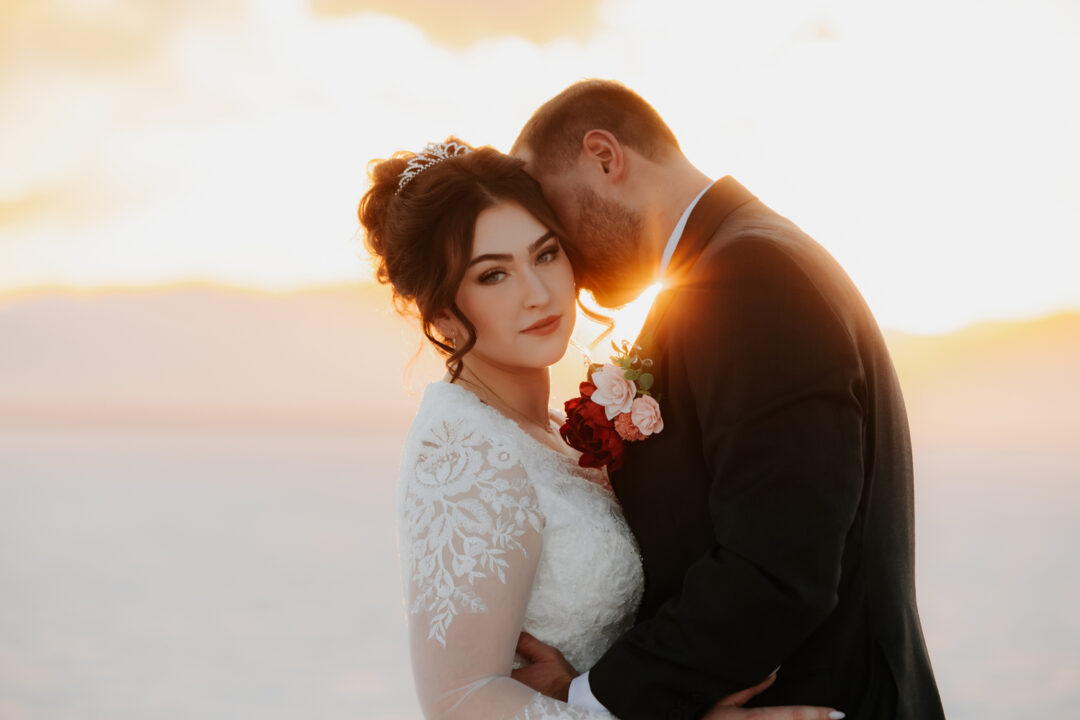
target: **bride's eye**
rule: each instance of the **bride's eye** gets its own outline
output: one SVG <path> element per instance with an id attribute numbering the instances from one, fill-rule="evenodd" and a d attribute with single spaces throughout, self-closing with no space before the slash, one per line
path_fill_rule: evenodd
<path id="1" fill-rule="evenodd" d="M 493 284 L 498 282 L 507 274 L 503 271 L 498 269 L 493 269 L 481 274 L 477 280 L 482 284 Z"/>
<path id="2" fill-rule="evenodd" d="M 537 258 L 537 262 L 542 264 L 549 263 L 555 260 L 560 250 L 559 245 L 552 245 L 545 249 L 541 253 Z"/>

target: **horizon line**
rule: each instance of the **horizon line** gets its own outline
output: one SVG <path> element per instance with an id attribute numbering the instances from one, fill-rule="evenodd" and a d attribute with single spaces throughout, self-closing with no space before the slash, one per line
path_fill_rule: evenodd
<path id="1" fill-rule="evenodd" d="M 245 284 L 239 282 L 194 277 L 155 282 L 119 282 L 102 284 L 46 283 L 9 288 L 0 286 L 0 307 L 16 302 L 52 296 L 86 296 L 155 294 L 188 290 L 210 290 L 249 295 L 275 297 L 365 288 L 382 289 L 386 287 L 373 278 L 275 285 Z M 1067 317 L 1080 316 L 1080 307 L 1060 307 L 1044 311 L 1011 316 L 985 316 L 948 329 L 931 331 L 921 330 L 915 331 L 893 327 L 882 327 L 883 333 L 920 337 L 943 337 L 976 328 L 1010 325 L 1021 325 Z"/>

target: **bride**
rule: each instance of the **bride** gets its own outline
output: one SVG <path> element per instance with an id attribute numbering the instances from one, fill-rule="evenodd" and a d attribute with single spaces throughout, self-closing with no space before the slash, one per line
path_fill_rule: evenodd
<path id="1" fill-rule="evenodd" d="M 644 582 L 638 549 L 602 470 L 578 467 L 578 455 L 559 438 L 560 417 L 549 410 L 549 367 L 565 354 L 575 320 L 574 252 L 534 180 L 523 171 L 521 161 L 488 148 L 475 149 L 452 138 L 417 154 L 404 152 L 370 165 L 372 185 L 358 207 L 367 246 L 376 260 L 378 281 L 391 284 L 398 307 L 409 307 L 419 316 L 424 334 L 446 358 L 447 376 L 428 386 L 405 444 L 401 465 L 399 530 L 415 682 L 426 719 L 612 719 L 608 713 L 582 710 L 534 692 L 511 674 L 526 661 L 514 654 L 521 635 L 559 648 L 575 671 L 587 671 L 619 635 L 633 625 Z M 707 717 L 776 720 L 828 717 L 828 709 L 787 707 L 746 710 L 735 707 L 769 686 L 774 677 L 722 701 Z"/>

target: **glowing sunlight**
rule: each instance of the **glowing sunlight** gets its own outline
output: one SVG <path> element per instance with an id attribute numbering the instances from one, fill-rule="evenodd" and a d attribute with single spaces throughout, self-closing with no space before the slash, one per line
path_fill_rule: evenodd
<path id="1" fill-rule="evenodd" d="M 617 77 L 648 98 L 671 125 L 688 156 L 711 178 L 731 173 L 775 209 L 805 228 L 847 268 L 884 326 L 912 332 L 939 332 L 987 319 L 1027 317 L 1080 307 L 1073 269 L 1080 261 L 1078 186 L 1080 104 L 1063 73 L 1080 62 L 1076 15 L 1060 2 L 981 6 L 920 0 L 901 11 L 871 11 L 859 2 L 782 2 L 738 7 L 674 0 L 660 13 L 648 2 L 613 0 L 552 6 L 566 17 L 541 23 L 534 11 L 501 12 L 499 22 L 485 20 L 489 2 L 450 22 L 438 4 L 352 1 L 162 4 L 102 0 L 91 11 L 51 0 L 5 4 L 0 14 L 0 157 L 0 290 L 8 292 L 50 285 L 93 287 L 199 280 L 263 289 L 291 289 L 371 279 L 356 233 L 355 207 L 366 186 L 366 161 L 453 135 L 506 150 L 535 106 L 581 76 Z M 704 94 L 683 69 L 707 64 L 726 69 L 716 79 L 723 92 Z M 1002 37 L 1024 52 L 1000 53 Z M 432 67 L 454 81 L 431 83 Z"/>
<path id="2" fill-rule="evenodd" d="M 712 180 L 729 175 L 813 237 L 850 275 L 884 332 L 910 420 L 917 513 L 900 524 L 917 530 L 919 613 L 950 720 L 1080 717 L 1080 620 L 1075 550 L 1080 544 L 1080 93 L 1080 1 L 731 0 L 552 0 L 546 3 L 420 0 L 3 0 L 0 11 L 0 718 L 137 720 L 199 717 L 415 720 L 420 717 L 409 645 L 401 560 L 399 503 L 461 496 L 462 523 L 489 522 L 484 488 L 473 498 L 460 479 L 480 466 L 518 514 L 557 498 L 557 486 L 589 488 L 583 472 L 518 495 L 534 481 L 531 471 L 454 423 L 415 424 L 425 393 L 445 391 L 446 359 L 429 345 L 417 319 L 395 313 L 389 287 L 376 283 L 356 218 L 370 160 L 454 136 L 506 152 L 537 106 L 581 78 L 616 78 L 647 99 L 671 127 L 688 159 Z M 662 397 L 685 367 L 654 371 L 670 438 L 696 432 L 702 470 L 762 427 L 785 427 L 788 384 L 749 422 L 703 422 L 698 413 L 755 406 L 738 366 L 684 402 Z M 571 348 L 551 367 L 550 406 L 577 408 L 587 361 L 608 362 L 612 343 L 636 340 L 662 287 L 658 283 L 615 312 L 611 332 L 579 311 Z M 433 485 L 413 498 L 398 487 L 410 427 L 428 428 L 439 449 L 412 473 Z M 768 455 L 808 440 L 792 436 L 751 444 L 765 468 L 747 498 L 756 504 L 782 485 Z M 843 399 L 831 391 L 832 369 L 812 391 L 821 418 L 847 417 L 869 392 L 864 381 Z M 704 524 L 666 501 L 648 509 L 670 535 Z M 652 486 L 625 484 L 631 496 L 688 488 L 679 457 Z M 781 523 L 754 523 L 731 511 L 729 529 L 763 538 Z M 500 538 L 481 552 L 491 568 L 516 551 Z M 709 502 L 739 494 L 718 471 Z M 640 433 L 624 416 L 601 444 Z M 906 442 L 895 412 L 877 413 Z M 805 508 L 806 517 L 838 504 L 823 500 Z M 589 544 L 603 545 L 616 536 L 599 529 Z M 795 376 L 794 361 L 771 369 Z"/>

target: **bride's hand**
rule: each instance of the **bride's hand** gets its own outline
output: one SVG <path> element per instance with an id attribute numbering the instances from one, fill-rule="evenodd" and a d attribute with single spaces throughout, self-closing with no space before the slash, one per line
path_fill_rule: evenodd
<path id="1" fill-rule="evenodd" d="M 776 671 L 765 680 L 757 685 L 735 693 L 723 699 L 706 714 L 702 720 L 840 720 L 845 717 L 844 713 L 829 708 L 805 706 L 793 706 L 765 707 L 744 709 L 741 706 L 771 686 L 776 681 Z"/>

